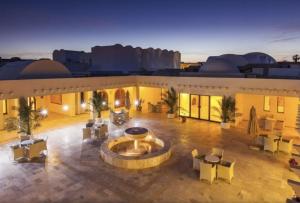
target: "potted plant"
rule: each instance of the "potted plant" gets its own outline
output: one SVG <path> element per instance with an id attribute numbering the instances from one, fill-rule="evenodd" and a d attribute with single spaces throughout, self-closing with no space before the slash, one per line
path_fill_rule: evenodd
<path id="1" fill-rule="evenodd" d="M 176 108 L 178 98 L 176 90 L 172 87 L 163 95 L 163 100 L 164 102 L 168 107 L 167 117 L 170 118 L 175 118 Z"/>
<path id="2" fill-rule="evenodd" d="M 22 96 L 19 100 L 19 106 L 18 110 L 19 114 L 19 122 L 20 132 L 24 138 L 26 137 L 29 139 L 32 134 L 32 129 L 34 129 L 40 126 L 40 124 L 39 122 L 42 118 L 38 111 L 32 109 L 33 104 L 32 102 L 28 103 L 26 99 L 23 97 Z"/>
<path id="3" fill-rule="evenodd" d="M 236 107 L 235 109 L 236 102 L 234 97 L 230 96 L 224 96 L 221 101 L 217 102 L 219 103 L 219 107 L 215 107 L 214 110 L 219 114 L 222 121 L 221 124 L 221 128 L 225 129 L 229 129 L 230 128 L 230 124 L 233 120 L 234 122 Z"/>
<path id="4" fill-rule="evenodd" d="M 141 112 L 142 110 L 142 105 L 144 102 L 144 100 L 142 99 L 138 99 L 136 103 L 136 110 Z"/>
<path id="5" fill-rule="evenodd" d="M 100 120 L 101 118 L 101 113 L 102 111 L 107 109 L 107 105 L 103 92 L 93 92 L 93 96 L 91 100 L 91 101 L 93 108 L 93 115 L 97 114 L 97 119 Z"/>

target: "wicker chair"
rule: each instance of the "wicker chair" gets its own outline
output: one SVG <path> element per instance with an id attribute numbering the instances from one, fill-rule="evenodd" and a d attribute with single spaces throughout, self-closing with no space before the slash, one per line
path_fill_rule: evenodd
<path id="1" fill-rule="evenodd" d="M 41 153 L 45 150 L 47 150 L 46 142 L 45 141 L 41 141 L 30 145 L 26 147 L 27 151 L 27 158 L 30 160 L 34 158 L 36 158 L 40 157 Z"/>
<path id="2" fill-rule="evenodd" d="M 216 166 L 217 165 L 203 162 L 200 162 L 200 180 L 206 180 L 210 182 L 211 185 L 214 180 L 215 180 L 216 176 Z"/>
<path id="3" fill-rule="evenodd" d="M 279 141 L 279 151 L 286 152 L 284 153 L 290 154 L 292 153 L 293 143 L 293 139 L 288 140 L 282 139 Z"/>
<path id="4" fill-rule="evenodd" d="M 220 148 L 212 148 L 211 156 L 212 155 L 214 155 L 220 158 L 221 161 L 223 158 L 224 150 Z"/>
<path id="5" fill-rule="evenodd" d="M 18 145 L 13 145 L 15 146 L 11 146 L 11 148 L 13 152 L 13 156 L 15 161 L 19 160 L 20 159 L 24 158 L 24 153 L 23 148 Z"/>
<path id="6" fill-rule="evenodd" d="M 234 169 L 235 161 L 233 162 L 225 161 L 221 161 L 219 165 L 218 163 L 217 170 L 217 178 L 219 179 L 223 179 L 228 180 L 228 181 L 231 185 L 231 181 L 234 176 Z"/>
<path id="7" fill-rule="evenodd" d="M 83 140 L 90 139 L 91 139 L 91 129 L 89 128 L 83 128 Z"/>
<path id="8" fill-rule="evenodd" d="M 273 153 L 274 155 L 274 151 L 275 153 L 278 149 L 278 145 L 277 140 L 273 138 L 265 137 L 264 140 L 264 149 L 265 151 L 269 151 Z"/>

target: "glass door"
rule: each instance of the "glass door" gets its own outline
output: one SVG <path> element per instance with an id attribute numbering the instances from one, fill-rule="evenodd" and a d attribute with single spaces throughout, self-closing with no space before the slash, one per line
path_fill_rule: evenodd
<path id="1" fill-rule="evenodd" d="M 199 102 L 199 95 L 191 95 L 190 102 L 192 103 L 190 104 L 191 110 L 191 117 L 194 118 L 199 118 L 200 103 Z"/>
<path id="2" fill-rule="evenodd" d="M 190 115 L 190 94 L 186 93 L 180 93 L 180 100 L 179 98 L 180 104 L 179 115 L 182 116 L 189 117 Z"/>
<path id="3" fill-rule="evenodd" d="M 200 119 L 207 120 L 209 120 L 209 96 L 200 96 Z"/>
<path id="4" fill-rule="evenodd" d="M 221 116 L 220 111 L 221 113 L 220 109 L 221 110 L 220 106 L 222 102 L 222 96 L 210 96 L 210 120 L 212 121 L 221 122 Z"/>

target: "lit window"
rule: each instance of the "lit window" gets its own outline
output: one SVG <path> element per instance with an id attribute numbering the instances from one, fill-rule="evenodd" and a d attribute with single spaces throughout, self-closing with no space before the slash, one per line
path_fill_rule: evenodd
<path id="1" fill-rule="evenodd" d="M 3 110 L 2 108 L 3 114 L 7 114 L 7 100 L 2 100 Z"/>
<path id="2" fill-rule="evenodd" d="M 264 111 L 270 111 L 270 97 L 268 96 L 264 96 Z"/>
<path id="3" fill-rule="evenodd" d="M 280 113 L 284 113 L 284 97 L 280 96 L 278 96 L 277 99 L 277 112 Z"/>

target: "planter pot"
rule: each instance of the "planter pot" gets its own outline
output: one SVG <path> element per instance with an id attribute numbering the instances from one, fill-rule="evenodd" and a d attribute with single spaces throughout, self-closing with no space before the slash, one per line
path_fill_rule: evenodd
<path id="1" fill-rule="evenodd" d="M 171 119 L 175 118 L 175 114 L 167 114 L 167 118 Z"/>
<path id="2" fill-rule="evenodd" d="M 227 123 L 221 122 L 221 128 L 224 129 L 230 129 L 230 123 Z"/>

